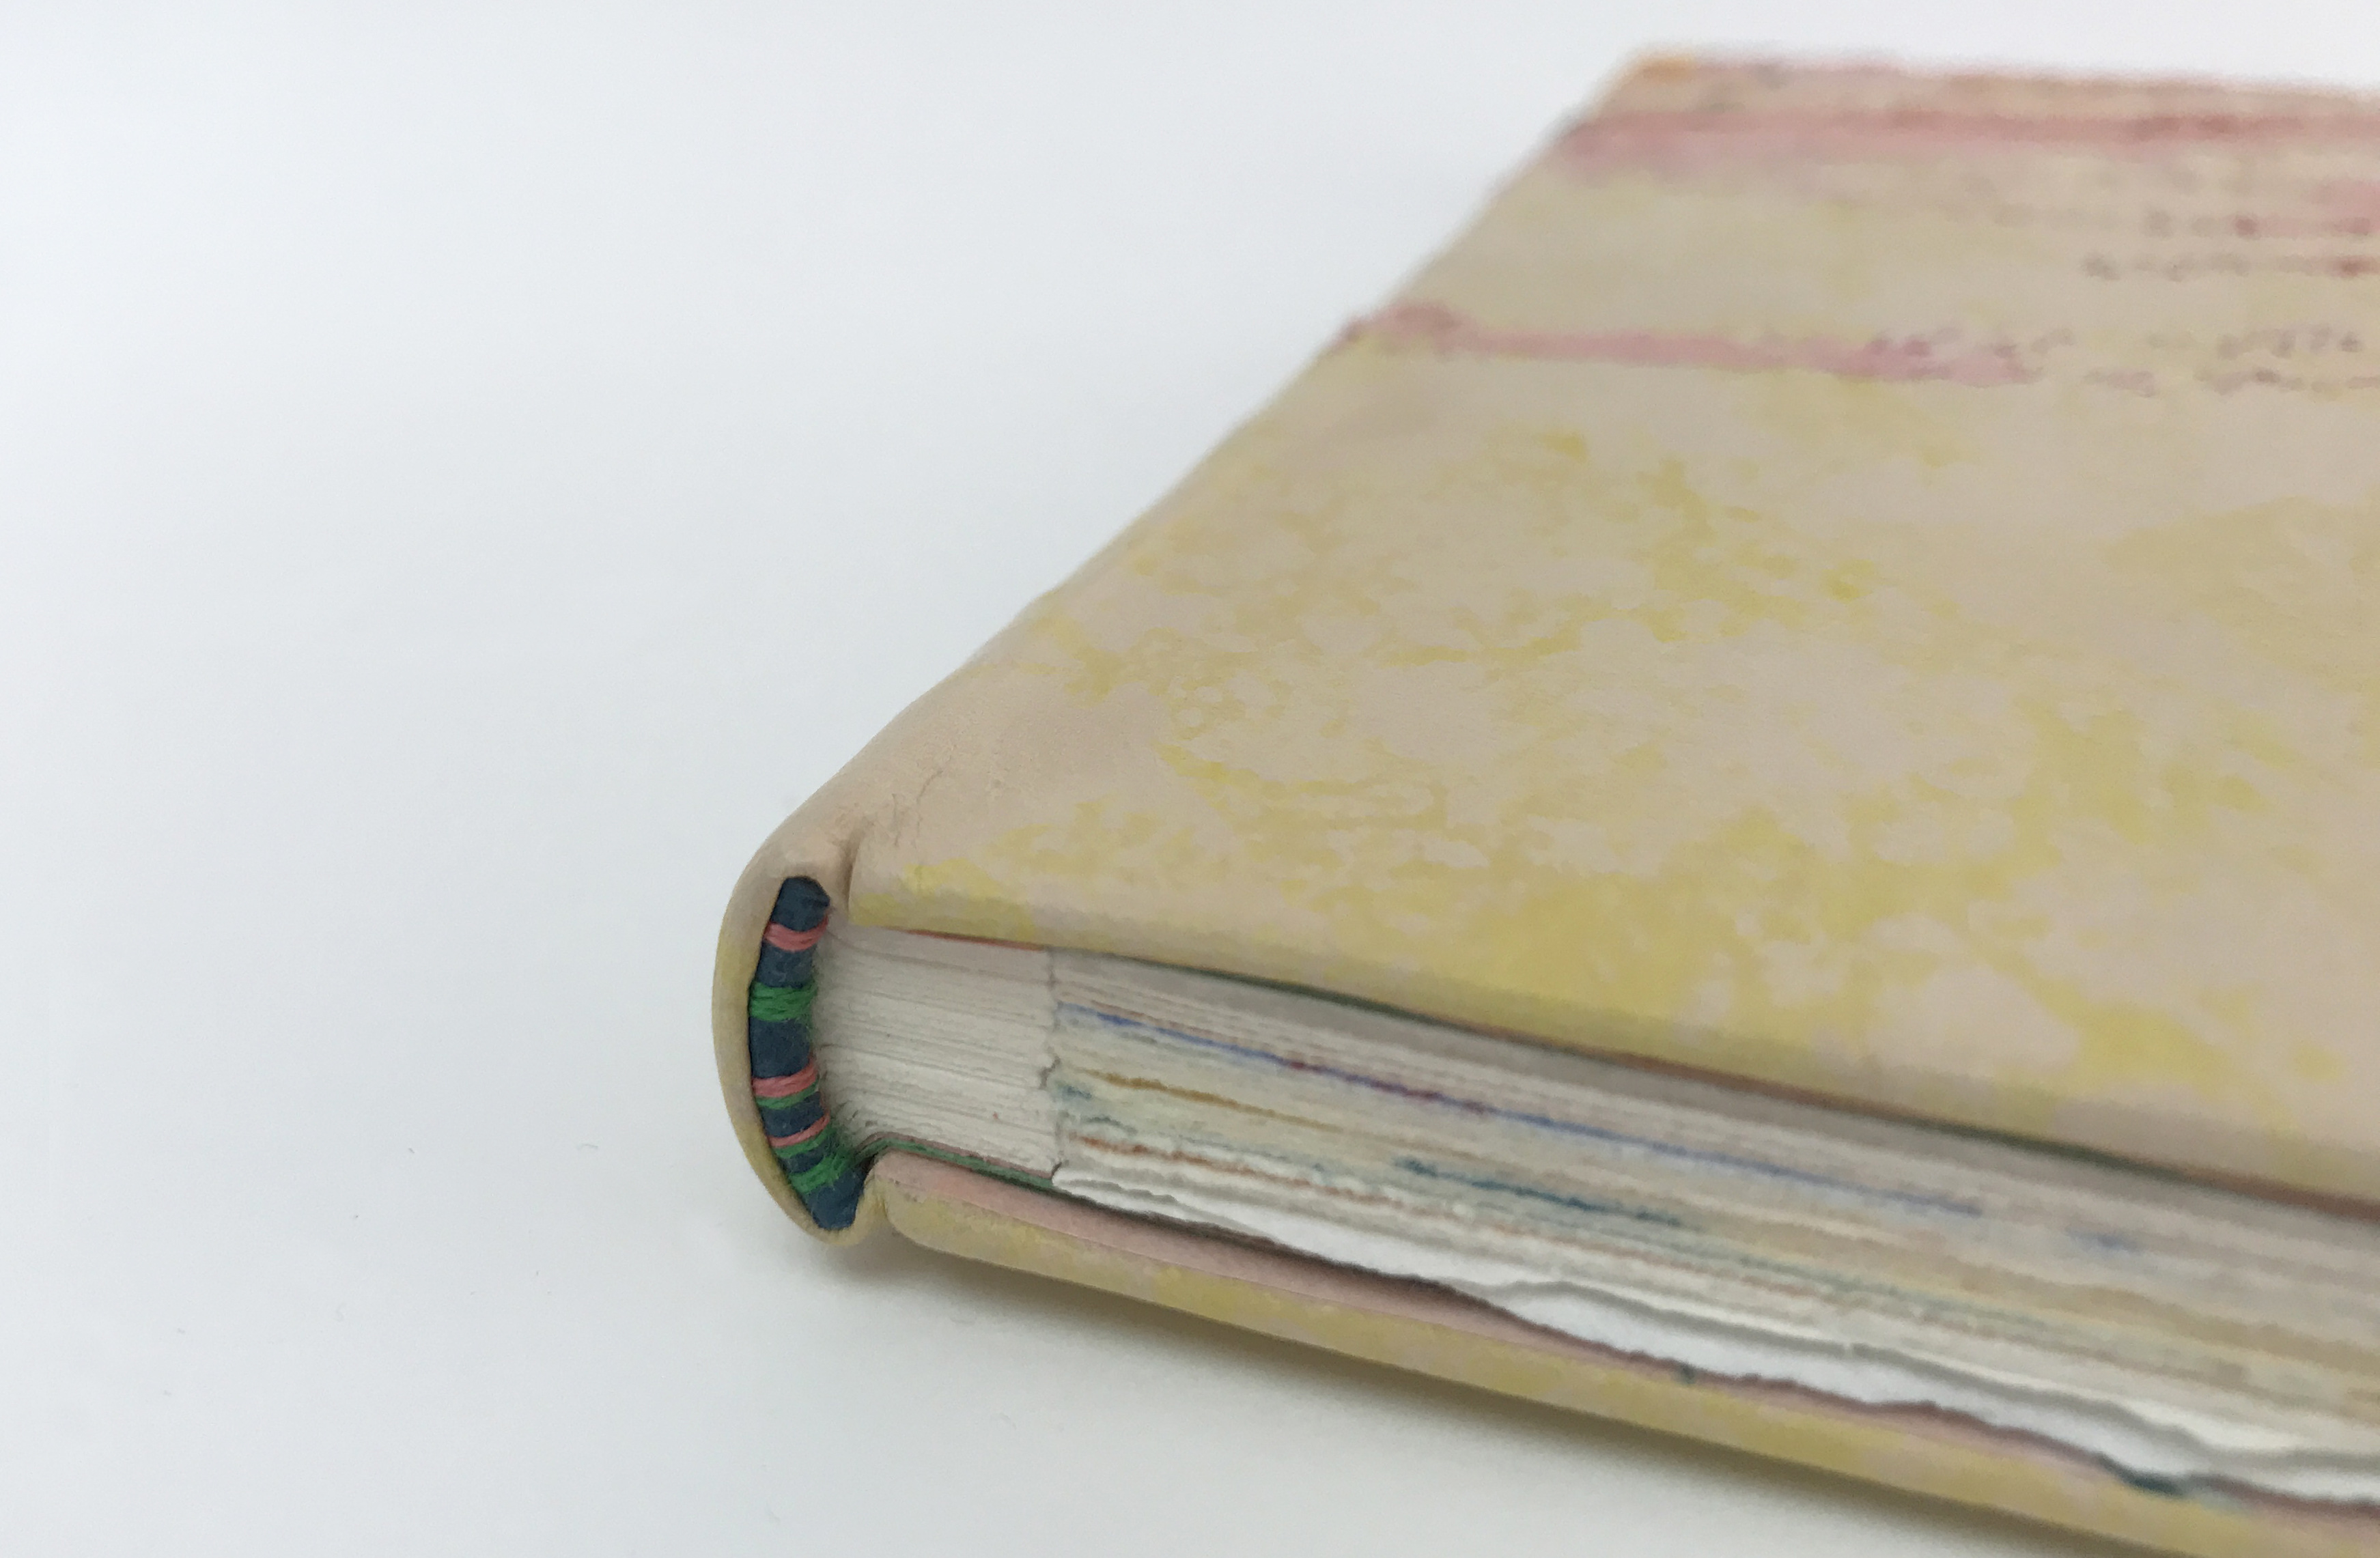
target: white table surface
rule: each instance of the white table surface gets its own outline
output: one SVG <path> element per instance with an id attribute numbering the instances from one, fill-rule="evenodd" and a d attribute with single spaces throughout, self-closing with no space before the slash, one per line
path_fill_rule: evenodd
<path id="1" fill-rule="evenodd" d="M 2028 1528 L 1403 1377 L 880 1241 L 851 1252 L 809 1244 L 768 1203 L 730 1141 L 708 1057 L 706 984 L 718 909 L 750 848 L 885 719 L 1101 541 L 1460 222 L 1495 179 L 1636 48 L 1697 42 L 2380 82 L 2380 17 L 2366 4 L 1693 4 L 469 5 L 0 7 L 0 1548 L 21 1554 L 2070 1554 L 2095 1550 Z"/>

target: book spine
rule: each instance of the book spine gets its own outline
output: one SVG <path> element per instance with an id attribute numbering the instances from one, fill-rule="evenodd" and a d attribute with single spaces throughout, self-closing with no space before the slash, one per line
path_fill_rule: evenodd
<path id="1" fill-rule="evenodd" d="M 747 1038 L 752 1092 L 769 1143 L 786 1179 L 820 1228 L 835 1231 L 851 1226 L 856 1214 L 865 1178 L 863 1165 L 841 1139 L 821 1093 L 809 1020 L 816 995 L 815 948 L 824 935 L 830 904 L 824 889 L 809 877 L 795 877 L 782 884 L 772 909 L 748 992 Z"/>

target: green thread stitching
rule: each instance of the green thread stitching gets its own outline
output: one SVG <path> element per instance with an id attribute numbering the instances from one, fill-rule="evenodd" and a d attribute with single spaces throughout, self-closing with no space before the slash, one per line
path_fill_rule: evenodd
<path id="1" fill-rule="evenodd" d="M 796 1190 L 806 1196 L 824 1188 L 853 1171 L 855 1165 L 837 1141 L 829 1156 L 807 1169 L 798 1170 L 787 1169 L 787 1178 Z"/>
<path id="2" fill-rule="evenodd" d="M 750 987 L 749 1014 L 756 1021 L 777 1022 L 807 1021 L 816 994 L 816 984 L 812 982 L 796 986 L 776 986 L 755 984 Z"/>

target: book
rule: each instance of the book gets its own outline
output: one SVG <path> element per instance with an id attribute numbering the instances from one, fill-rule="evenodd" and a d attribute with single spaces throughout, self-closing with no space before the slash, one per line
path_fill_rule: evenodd
<path id="1" fill-rule="evenodd" d="M 1408 1368 L 2184 1553 L 2315 1554 L 2380 1551 L 2380 102 L 2309 91 L 1654 59 L 1551 141 L 1400 295 L 1358 320 L 1168 496 L 885 731 L 762 845 L 728 905 L 713 998 L 719 1062 L 738 1138 L 788 1214 L 834 1241 L 876 1228 Z"/>

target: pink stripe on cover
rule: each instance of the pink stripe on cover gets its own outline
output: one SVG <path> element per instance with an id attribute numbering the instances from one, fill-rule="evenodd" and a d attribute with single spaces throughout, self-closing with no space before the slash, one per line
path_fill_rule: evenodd
<path id="1" fill-rule="evenodd" d="M 1952 112 L 1906 106 L 1883 112 L 1626 112 L 1597 115 L 1572 127 L 1556 144 L 1553 156 L 1574 169 L 1606 172 L 1627 169 L 1685 172 L 1764 160 L 1850 161 L 1973 156 L 1994 150 L 2082 152 L 2106 157 L 2162 157 L 2186 148 L 2264 149 L 2278 145 L 2350 147 L 2380 139 L 2380 117 L 2368 113 L 2057 115 Z"/>
<path id="2" fill-rule="evenodd" d="M 1348 338 L 1370 336 L 1451 354 L 1663 367 L 1698 367 L 1743 371 L 1800 368 L 1846 378 L 1897 381 L 1944 380 L 1977 388 L 2030 382 L 2039 371 L 2025 360 L 2026 348 L 2014 342 L 1967 342 L 1949 337 L 1878 337 L 1864 341 L 1779 338 L 1732 339 L 1717 334 L 1635 330 L 1574 332 L 1494 328 L 1439 303 L 1415 302 L 1395 305 L 1348 328 Z M 2027 344 L 2034 354 L 2065 343 L 2060 334 Z"/>

